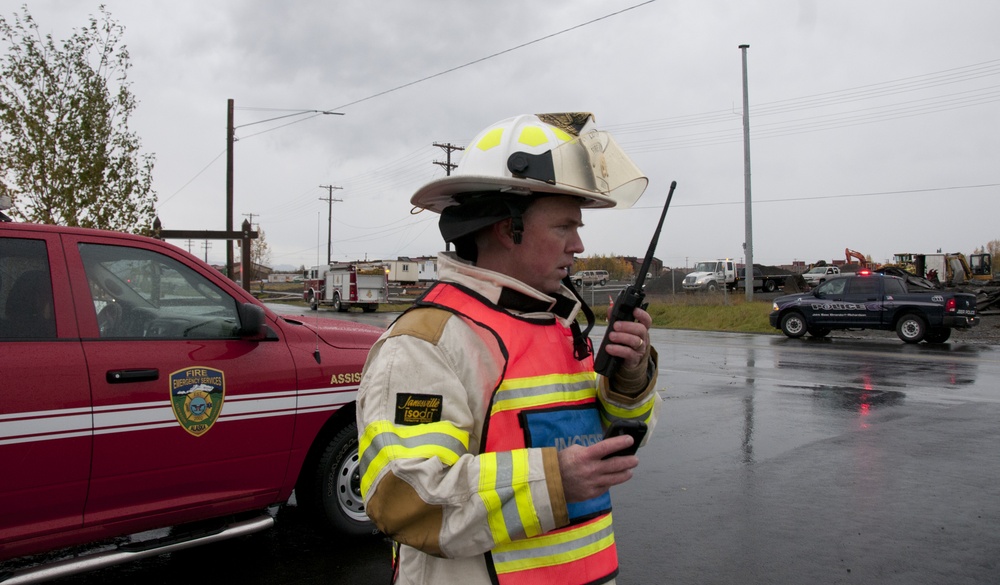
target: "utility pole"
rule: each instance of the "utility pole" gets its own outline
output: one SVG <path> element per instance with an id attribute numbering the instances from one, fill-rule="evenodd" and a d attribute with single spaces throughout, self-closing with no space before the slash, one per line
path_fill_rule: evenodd
<path id="1" fill-rule="evenodd" d="M 446 176 L 450 176 L 451 170 L 457 167 L 457 164 L 451 162 L 451 155 L 453 151 L 461 151 L 465 148 L 448 143 L 447 144 L 433 143 L 434 146 L 444 149 L 446 152 L 447 162 L 433 161 L 433 164 L 441 166 L 446 169 Z"/>
<path id="2" fill-rule="evenodd" d="M 446 169 L 446 176 L 450 176 L 451 170 L 457 167 L 457 164 L 451 163 L 451 155 L 453 151 L 463 151 L 464 147 L 457 146 L 450 143 L 445 144 L 433 143 L 434 146 L 444 149 L 446 153 L 447 162 L 433 161 L 433 164 L 441 166 Z M 450 251 L 450 242 L 446 242 L 446 251 Z"/>
<path id="3" fill-rule="evenodd" d="M 203 243 L 204 256 L 204 260 L 207 264 L 208 262 L 207 253 L 208 251 L 211 247 L 211 243 L 207 240 L 206 239 Z"/>
<path id="4" fill-rule="evenodd" d="M 753 301 L 753 259 L 751 177 L 750 154 L 749 117 L 748 85 L 747 62 L 747 50 L 750 46 L 745 44 L 739 46 L 742 54 L 743 117 L 744 137 L 744 166 L 745 188 L 745 240 L 744 244 L 746 255 L 745 277 L 746 287 L 746 301 Z"/>
<path id="5" fill-rule="evenodd" d="M 226 180 L 226 232 L 233 232 L 233 196 L 234 188 L 233 184 L 234 176 L 234 154 L 233 150 L 235 139 L 234 116 L 234 99 L 228 99 L 227 130 L 227 157 Z M 227 240 L 226 245 L 226 277 L 231 279 L 233 275 L 234 254 L 232 240 Z"/>
<path id="6" fill-rule="evenodd" d="M 328 234 L 327 257 L 327 265 L 331 264 L 332 260 L 331 252 L 332 238 L 332 202 L 342 202 L 342 199 L 334 199 L 332 193 L 334 189 L 342 189 L 342 187 L 329 185 L 320 185 L 319 188 L 324 188 L 328 190 L 328 198 L 320 198 L 321 201 L 328 201 Z"/>
<path id="7" fill-rule="evenodd" d="M 244 213 L 246 214 L 241 214 L 245 217 L 248 217 L 248 222 L 252 230 L 254 216 L 259 214 L 250 213 L 248 214 Z M 251 259 L 251 265 L 255 260 L 253 254 L 252 246 L 249 252 Z M 237 243 L 240 244 L 240 242 Z"/>

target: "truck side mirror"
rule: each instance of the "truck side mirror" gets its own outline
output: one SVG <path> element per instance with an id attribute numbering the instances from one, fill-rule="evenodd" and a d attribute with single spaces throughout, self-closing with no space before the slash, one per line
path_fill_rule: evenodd
<path id="1" fill-rule="evenodd" d="M 259 340 L 267 338 L 270 330 L 266 325 L 266 315 L 264 310 L 256 304 L 250 303 L 241 303 L 238 308 L 238 312 L 240 320 L 240 327 L 239 336 L 244 339 L 255 339 Z"/>

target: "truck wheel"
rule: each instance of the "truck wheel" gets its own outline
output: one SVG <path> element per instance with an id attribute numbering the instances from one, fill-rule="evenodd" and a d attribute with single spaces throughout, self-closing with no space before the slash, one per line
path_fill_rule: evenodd
<path id="1" fill-rule="evenodd" d="M 827 336 L 832 330 L 828 328 L 818 327 L 808 328 L 807 330 L 809 334 L 813 337 L 821 338 Z"/>
<path id="2" fill-rule="evenodd" d="M 767 280 L 764 282 L 763 289 L 764 291 L 769 293 L 774 291 L 777 287 L 775 281 L 771 280 Z"/>
<path id="3" fill-rule="evenodd" d="M 339 294 L 335 293 L 332 303 L 332 307 L 334 311 L 341 312 L 345 310 L 343 307 Z"/>
<path id="4" fill-rule="evenodd" d="M 311 295 L 310 300 L 310 309 L 314 311 L 318 310 L 318 301 L 316 297 Z"/>
<path id="5" fill-rule="evenodd" d="M 600 285 L 602 286 L 606 285 L 607 280 L 602 278 L 599 282 Z"/>
<path id="6" fill-rule="evenodd" d="M 897 323 L 896 329 L 898 337 L 903 341 L 907 343 L 918 343 L 924 339 L 927 331 L 927 326 L 925 320 L 917 314 L 909 313 L 901 317 Z"/>
<path id="7" fill-rule="evenodd" d="M 932 328 L 926 333 L 925 342 L 934 344 L 946 342 L 950 337 L 952 330 L 946 327 Z"/>
<path id="8" fill-rule="evenodd" d="M 363 500 L 360 491 L 360 464 L 358 448 L 358 436 L 356 423 L 352 422 L 337 433 L 327 445 L 312 474 L 301 493 L 301 504 L 310 510 L 310 515 L 325 522 L 326 526 L 340 536 L 353 537 L 376 534 L 377 530 L 366 514 Z"/>
<path id="9" fill-rule="evenodd" d="M 714 293 L 718 291 L 718 287 L 717 283 L 713 281 L 713 282 L 708 283 L 705 287 L 706 292 Z"/>
<path id="10" fill-rule="evenodd" d="M 793 311 L 786 314 L 781 318 L 780 325 L 782 331 L 788 338 L 800 338 L 807 332 L 807 328 L 805 320 L 802 314 L 795 311 Z"/>

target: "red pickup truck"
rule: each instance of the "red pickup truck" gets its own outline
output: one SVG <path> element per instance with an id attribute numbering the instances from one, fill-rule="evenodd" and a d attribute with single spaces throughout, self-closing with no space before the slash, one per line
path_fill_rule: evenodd
<path id="1" fill-rule="evenodd" d="M 364 360 L 381 329 L 324 318 L 304 322 L 278 316 L 217 271 L 180 248 L 158 240 L 115 232 L 4 222 L 0 224 L 0 463 L 0 582 L 27 583 L 262 529 L 273 524 L 274 510 L 295 495 L 298 505 L 311 507 L 336 530 L 349 536 L 374 532 L 360 498 L 354 404 Z M 74 555 L 50 567 L 25 566 L 23 556 L 97 542 L 104 548 L 94 556 Z"/>

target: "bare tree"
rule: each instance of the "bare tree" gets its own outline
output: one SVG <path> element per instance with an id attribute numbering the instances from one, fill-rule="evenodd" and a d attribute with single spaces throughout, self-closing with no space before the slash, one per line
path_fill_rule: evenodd
<path id="1" fill-rule="evenodd" d="M 271 257 L 270 249 L 265 237 L 265 233 L 258 223 L 257 230 L 258 235 L 256 239 L 251 240 L 251 252 L 252 280 L 258 280 L 262 279 L 259 268 L 266 267 L 270 263 Z"/>

